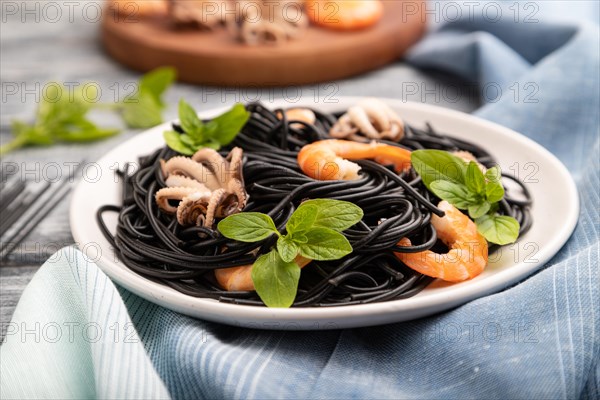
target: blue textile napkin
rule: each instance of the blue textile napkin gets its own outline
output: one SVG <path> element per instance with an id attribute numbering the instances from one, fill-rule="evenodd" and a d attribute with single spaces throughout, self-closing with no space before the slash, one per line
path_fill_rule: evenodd
<path id="1" fill-rule="evenodd" d="M 484 87 L 500 88 L 504 96 L 484 95 L 486 103 L 476 114 L 517 130 L 544 145 L 565 163 L 575 177 L 581 198 L 581 216 L 575 232 L 563 249 L 538 273 L 515 286 L 444 313 L 415 321 L 377 327 L 338 331 L 300 332 L 278 332 L 241 329 L 193 319 L 154 305 L 118 287 L 73 247 L 61 250 L 42 267 L 23 294 L 0 350 L 0 398 L 13 398 L 373 398 L 598 399 L 600 384 L 600 308 L 599 249 L 600 65 L 597 2 L 584 3 L 588 16 L 572 21 L 550 12 L 559 2 L 518 3 L 522 14 L 515 23 L 514 2 L 493 5 L 503 10 L 498 21 L 492 12 L 464 12 L 462 18 L 439 27 L 414 48 L 407 59 L 414 65 L 451 72 Z M 524 4 L 534 4 L 540 12 L 527 23 Z M 521 91 L 519 102 L 511 91 L 516 83 Z"/>

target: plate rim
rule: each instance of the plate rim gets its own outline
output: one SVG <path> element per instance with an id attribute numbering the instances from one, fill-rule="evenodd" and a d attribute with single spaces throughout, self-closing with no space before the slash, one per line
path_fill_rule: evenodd
<path id="1" fill-rule="evenodd" d="M 183 294 L 163 285 L 148 280 L 132 271 L 112 263 L 103 256 L 95 262 L 101 270 L 120 285 L 148 300 L 178 312 L 197 318 L 234 325 L 267 329 L 281 329 L 280 325 L 273 326 L 264 323 L 280 322 L 294 330 L 331 329 L 369 326 L 415 319 L 450 309 L 480 297 L 494 293 L 528 277 L 541 268 L 561 249 L 571 236 L 577 224 L 580 210 L 579 194 L 573 178 L 564 164 L 553 154 L 537 142 L 511 129 L 469 114 L 428 104 L 377 97 L 393 106 L 438 114 L 450 118 L 465 120 L 469 124 L 474 123 L 506 135 L 516 141 L 533 147 L 556 167 L 567 184 L 566 192 L 574 207 L 565 207 L 564 228 L 556 235 L 536 254 L 538 262 L 528 264 L 523 268 L 518 268 L 523 262 L 515 264 L 511 268 L 498 272 L 502 276 L 482 281 L 479 286 L 469 287 L 455 285 L 447 287 L 443 292 L 430 294 L 424 298 L 415 297 L 376 303 L 333 307 L 276 309 L 254 306 L 229 304 L 206 298 L 197 298 Z M 71 230 L 76 243 L 87 243 L 85 224 L 78 224 L 77 206 L 85 196 L 86 181 L 79 181 L 71 199 L 69 213 Z M 173 121 L 169 121 L 138 134 L 115 147 L 96 162 L 101 165 L 111 160 L 111 156 L 121 148 L 129 146 L 143 135 L 151 135 L 153 131 L 168 129 Z M 345 96 L 338 98 L 337 105 L 355 103 L 365 97 Z M 291 104 L 295 106 L 301 105 L 318 106 L 322 103 L 304 98 Z M 262 103 L 270 107 L 290 105 L 284 98 Z M 229 108 L 225 106 L 210 109 L 199 114 L 209 117 Z M 131 282 L 127 281 L 126 276 L 133 273 L 138 279 Z M 94 217 L 94 229 L 101 234 Z M 313 324 L 316 322 L 326 322 L 323 326 Z M 254 322 L 248 324 L 248 314 Z M 294 327 L 294 321 L 303 320 Z"/>

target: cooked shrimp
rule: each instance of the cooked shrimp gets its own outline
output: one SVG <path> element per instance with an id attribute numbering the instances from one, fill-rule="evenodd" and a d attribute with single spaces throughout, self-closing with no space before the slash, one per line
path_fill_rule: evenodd
<path id="1" fill-rule="evenodd" d="M 458 282 L 473 278 L 481 273 L 487 265 L 488 259 L 488 245 L 486 240 L 477 230 L 475 223 L 467 216 L 446 201 L 441 201 L 438 207 L 445 212 L 444 218 L 433 214 L 431 223 L 436 230 L 439 239 L 451 249 L 447 254 L 439 254 L 429 250 L 417 253 L 395 253 L 398 258 L 411 268 L 425 275 L 452 282 Z M 408 238 L 403 238 L 398 244 L 404 247 L 412 245 Z"/>
<path id="2" fill-rule="evenodd" d="M 255 289 L 251 275 L 252 269 L 252 265 L 241 266 L 215 270 L 215 276 L 220 286 L 227 291 L 254 291 Z M 295 260 L 298 265 L 302 268 L 309 264 L 311 260 L 305 258 L 299 255 Z"/>
<path id="3" fill-rule="evenodd" d="M 377 23 L 383 15 L 383 3 L 379 0 L 344 0 L 340 1 L 324 0 L 307 0 L 305 4 L 310 20 L 317 25 L 338 30 L 356 30 L 369 27 Z"/>
<path id="4" fill-rule="evenodd" d="M 297 158 L 299 166 L 306 175 L 319 180 L 349 180 L 358 179 L 359 165 L 345 159 L 372 159 L 382 164 L 393 164 L 398 173 L 410 168 L 410 151 L 399 147 L 376 142 L 365 143 L 343 140 L 323 140 L 306 145 L 300 151 Z"/>
<path id="5" fill-rule="evenodd" d="M 113 11 L 119 13 L 124 18 L 130 18 L 131 22 L 135 22 L 135 18 L 138 17 L 161 16 L 166 16 L 168 9 L 168 2 L 164 0 L 111 0 L 110 6 Z M 126 19 L 125 22 L 129 22 Z"/>

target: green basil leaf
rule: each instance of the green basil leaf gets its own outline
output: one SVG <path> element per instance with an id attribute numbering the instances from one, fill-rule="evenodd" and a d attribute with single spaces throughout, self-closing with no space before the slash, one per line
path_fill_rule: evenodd
<path id="1" fill-rule="evenodd" d="M 196 145 L 189 135 L 185 134 L 181 134 L 180 137 L 181 142 L 185 145 L 191 149 L 193 149 L 197 146 Z"/>
<path id="2" fill-rule="evenodd" d="M 256 242 L 261 241 L 269 237 L 273 234 L 279 234 L 275 225 L 271 217 L 262 213 L 248 212 L 236 214 L 227 217 L 218 223 L 218 229 L 222 235 L 230 239 L 245 242 Z"/>
<path id="3" fill-rule="evenodd" d="M 476 205 L 472 205 L 468 207 L 469 216 L 473 219 L 475 219 L 481 217 L 489 212 L 491 207 L 490 203 L 486 202 Z"/>
<path id="4" fill-rule="evenodd" d="M 140 92 L 137 96 L 131 98 L 122 104 L 122 116 L 124 121 L 129 128 L 140 129 L 149 128 L 157 125 L 162 122 L 161 111 L 161 107 L 152 96 L 144 92 Z"/>
<path id="5" fill-rule="evenodd" d="M 499 202 L 504 196 L 505 192 L 503 187 L 500 182 L 488 182 L 486 186 L 486 198 L 488 202 L 493 203 Z"/>
<path id="6" fill-rule="evenodd" d="M 302 205 L 294 212 L 288 221 L 286 225 L 286 229 L 288 234 L 292 234 L 310 229 L 313 225 L 317 216 L 318 207 L 313 205 Z"/>
<path id="7" fill-rule="evenodd" d="M 116 129 L 101 129 L 97 127 L 87 128 L 71 130 L 72 129 L 67 129 L 60 131 L 55 132 L 56 137 L 64 141 L 69 142 L 89 142 L 104 139 L 113 136 L 120 132 Z"/>
<path id="8" fill-rule="evenodd" d="M 94 123 L 82 116 L 77 116 L 63 122 L 61 126 L 53 131 L 53 135 L 58 139 L 69 142 L 88 142 L 103 139 L 114 135 L 120 131 L 116 129 L 101 129 Z"/>
<path id="9" fill-rule="evenodd" d="M 211 121 L 217 126 L 216 133 L 212 136 L 222 145 L 228 145 L 237 135 L 249 119 L 250 113 L 245 109 L 244 105 L 238 103 L 232 107 L 232 109 L 221 115 L 215 118 Z"/>
<path id="10" fill-rule="evenodd" d="M 287 308 L 292 305 L 296 296 L 301 270 L 299 266 L 294 262 L 285 262 L 275 250 L 273 250 L 269 253 L 261 256 L 253 264 L 251 276 L 257 293 L 261 299 L 268 307 Z"/>
<path id="11" fill-rule="evenodd" d="M 204 126 L 204 136 L 213 140 L 217 140 L 215 138 L 217 135 L 219 127 L 218 123 L 213 120 L 207 122 Z"/>
<path id="12" fill-rule="evenodd" d="M 478 232 L 485 237 L 488 242 L 504 245 L 515 242 L 518 238 L 520 226 L 517 220 L 511 217 L 495 215 L 486 215 L 475 220 L 477 226 Z"/>
<path id="13" fill-rule="evenodd" d="M 142 77 L 139 82 L 139 91 L 145 91 L 152 95 L 160 106 L 164 108 L 164 104 L 160 97 L 174 81 L 176 77 L 176 70 L 171 67 L 163 67 L 152 70 L 143 76 Z"/>
<path id="14" fill-rule="evenodd" d="M 11 127 L 13 135 L 23 140 L 26 144 L 41 145 L 45 146 L 50 145 L 54 143 L 54 138 L 49 134 L 47 130 L 40 127 L 32 126 L 16 120 L 11 122 Z"/>
<path id="15" fill-rule="evenodd" d="M 421 177 L 425 185 L 429 188 L 431 183 L 435 181 L 441 180 L 464 184 L 465 183 L 466 163 L 461 159 L 448 152 L 439 150 L 418 150 L 411 153 L 411 162 L 413 167 Z"/>
<path id="16" fill-rule="evenodd" d="M 308 239 L 304 231 L 300 231 L 302 232 L 294 232 L 288 236 L 296 243 L 299 244 L 303 244 L 308 242 Z"/>
<path id="17" fill-rule="evenodd" d="M 459 209 L 467 209 L 470 205 L 474 205 L 478 203 L 476 199 L 471 194 L 465 185 L 443 180 L 438 180 L 431 183 L 430 190 L 439 198 L 447 201 Z"/>
<path id="18" fill-rule="evenodd" d="M 472 160 L 467 166 L 466 179 L 465 178 L 467 188 L 473 192 L 481 195 L 485 194 L 486 188 L 485 176 L 480 169 L 478 164 Z"/>
<path id="19" fill-rule="evenodd" d="M 36 112 L 36 124 L 43 125 L 53 122 L 57 119 L 56 116 L 60 111 L 59 102 L 64 101 L 64 97 L 66 96 L 65 91 L 62 85 L 56 82 L 50 82 L 45 85 L 44 92 Z"/>
<path id="20" fill-rule="evenodd" d="M 188 155 L 192 156 L 195 152 L 185 144 L 182 139 L 182 135 L 177 132 L 173 131 L 165 131 L 163 134 L 165 141 L 169 148 L 181 154 Z"/>
<path id="21" fill-rule="evenodd" d="M 336 231 L 343 231 L 351 227 L 357 223 L 362 219 L 364 214 L 361 208 L 354 204 L 349 202 L 329 199 L 315 199 L 303 202 L 296 212 L 300 211 L 304 208 L 311 208 L 316 207 L 316 213 L 313 226 L 318 227 L 322 227 L 332 229 Z"/>
<path id="22" fill-rule="evenodd" d="M 317 227 L 305 233 L 308 242 L 299 245 L 299 250 L 301 255 L 309 259 L 316 260 L 336 260 L 341 258 L 352 252 L 352 247 L 344 235 L 329 228 Z"/>
<path id="23" fill-rule="evenodd" d="M 28 131 L 34 128 L 33 126 L 25 123 L 19 120 L 12 120 L 11 123 L 11 133 L 15 136 L 26 136 L 28 133 Z"/>
<path id="24" fill-rule="evenodd" d="M 204 140 L 203 131 L 203 124 L 196 112 L 188 103 L 181 99 L 179 103 L 179 117 L 181 126 L 185 133 L 187 133 L 196 143 L 200 143 Z"/>
<path id="25" fill-rule="evenodd" d="M 488 169 L 485 174 L 485 177 L 488 182 L 500 182 L 502 176 L 500 167 L 496 165 L 496 166 L 493 167 Z"/>
<path id="26" fill-rule="evenodd" d="M 298 245 L 288 236 L 280 236 L 277 242 L 277 249 L 282 259 L 286 262 L 292 262 L 296 257 L 299 251 Z"/>
<path id="27" fill-rule="evenodd" d="M 46 87 L 36 114 L 36 126 L 41 126 L 48 130 L 53 135 L 55 130 L 63 128 L 63 126 L 68 120 L 82 119 L 89 110 L 93 104 L 83 96 L 83 87 L 79 87 L 72 90 L 67 89 L 66 87 L 56 82 L 50 82 Z"/>

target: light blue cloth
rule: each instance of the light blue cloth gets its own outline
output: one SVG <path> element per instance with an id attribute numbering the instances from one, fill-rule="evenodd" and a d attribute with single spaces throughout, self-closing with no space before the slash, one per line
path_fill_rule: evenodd
<path id="1" fill-rule="evenodd" d="M 568 166 L 577 182 L 581 197 L 581 215 L 576 231 L 564 248 L 542 271 L 511 288 L 474 301 L 446 313 L 412 322 L 370 328 L 321 332 L 275 332 L 242 329 L 195 320 L 157 306 L 113 285 L 98 268 L 73 249 L 64 249 L 45 264 L 25 292 L 8 329 L 7 341 L 0 349 L 1 397 L 108 398 L 212 398 L 363 398 L 598 399 L 600 381 L 599 179 L 600 49 L 596 2 L 583 4 L 593 22 L 571 21 L 549 12 L 555 2 L 543 2 L 537 23 L 514 23 L 514 15 L 506 7 L 501 21 L 492 22 L 479 12 L 443 26 L 414 48 L 408 58 L 413 65 L 451 72 L 484 87 L 500 87 L 504 95 L 490 100 L 477 114 L 526 134 L 552 151 Z M 61 326 L 62 336 L 53 344 L 53 340 L 52 322 Z M 74 341 L 70 341 L 64 323 L 74 324 Z M 520 85 L 520 101 L 516 101 L 511 86 Z M 35 322 L 40 322 L 39 343 L 35 342 Z M 22 336 L 25 328 L 34 331 Z M 521 2 L 521 21 L 525 11 Z"/>

